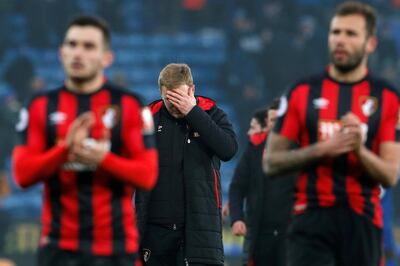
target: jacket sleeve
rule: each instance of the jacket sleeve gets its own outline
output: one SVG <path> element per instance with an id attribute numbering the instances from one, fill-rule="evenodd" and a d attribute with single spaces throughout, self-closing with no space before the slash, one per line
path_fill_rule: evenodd
<path id="1" fill-rule="evenodd" d="M 148 107 L 142 108 L 138 101 L 132 97 L 124 97 L 121 105 L 125 107 L 122 113 L 122 131 L 121 135 L 125 156 L 123 157 L 109 151 L 100 166 L 100 167 L 108 172 L 116 178 L 124 182 L 129 183 L 138 188 L 149 190 L 156 184 L 158 173 L 158 155 L 155 147 L 154 130 L 153 118 L 151 112 Z"/>
<path id="2" fill-rule="evenodd" d="M 47 98 L 43 96 L 35 98 L 27 109 L 23 108 L 20 112 L 20 120 L 16 127 L 20 134 L 21 138 L 21 144 L 16 146 L 13 151 L 12 158 L 12 166 L 14 179 L 19 186 L 26 188 L 46 179 L 55 173 L 67 159 L 68 150 L 64 144 L 60 143 L 48 149 L 46 147 L 46 114 Z"/>
<path id="3" fill-rule="evenodd" d="M 235 133 L 234 133 L 232 125 L 228 119 L 226 113 L 217 107 L 213 107 L 209 115 L 198 106 L 196 106 L 187 114 L 186 119 L 191 127 L 198 132 L 203 143 L 210 149 L 223 161 L 228 161 L 236 154 L 238 145 Z"/>
<path id="4" fill-rule="evenodd" d="M 248 194 L 249 189 L 250 185 L 250 166 L 248 152 L 248 148 L 242 156 L 235 170 L 234 175 L 230 184 L 229 189 L 229 205 L 231 221 L 231 224 L 239 220 L 244 221 L 244 201 Z"/>

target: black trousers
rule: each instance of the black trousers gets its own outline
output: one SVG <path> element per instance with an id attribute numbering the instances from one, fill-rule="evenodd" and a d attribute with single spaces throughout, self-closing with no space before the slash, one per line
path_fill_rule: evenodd
<path id="1" fill-rule="evenodd" d="M 296 216 L 289 228 L 288 249 L 288 266 L 379 266 L 382 254 L 382 241 L 381 230 L 374 226 L 368 218 L 357 214 L 347 207 L 333 207 L 331 208 L 310 210 L 303 214 Z"/>
<path id="2" fill-rule="evenodd" d="M 45 247 L 38 250 L 38 266 L 103 266 L 134 266 L 137 258 L 137 254 L 130 254 L 107 256 L 96 256 L 89 254 L 84 254 L 79 252 L 75 252 L 62 250 L 55 248 L 49 247 Z"/>
<path id="3" fill-rule="evenodd" d="M 257 241 L 256 239 L 254 251 L 252 258 L 254 266 L 286 266 L 286 243 L 287 237 L 286 232 L 280 232 L 278 233 L 263 233 L 257 236 Z"/>
<path id="4" fill-rule="evenodd" d="M 143 238 L 141 245 L 141 256 L 145 266 L 206 266 L 206 264 L 202 264 L 192 263 L 187 262 L 184 255 L 184 248 L 183 243 L 184 235 L 183 228 L 177 230 L 173 230 L 162 226 L 152 224 L 148 224 L 146 228 L 146 232 Z"/>

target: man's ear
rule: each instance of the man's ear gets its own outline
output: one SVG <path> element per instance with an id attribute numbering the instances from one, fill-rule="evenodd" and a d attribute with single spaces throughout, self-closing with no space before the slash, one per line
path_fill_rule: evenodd
<path id="1" fill-rule="evenodd" d="M 195 92 L 195 85 L 193 85 L 189 87 L 189 94 L 190 96 L 194 96 Z"/>
<path id="2" fill-rule="evenodd" d="M 378 40 L 376 36 L 371 36 L 367 41 L 366 52 L 369 54 L 373 53 L 377 47 L 378 45 Z"/>
<path id="3" fill-rule="evenodd" d="M 109 66 L 113 63 L 114 59 L 114 55 L 113 52 L 109 51 L 106 51 L 104 55 L 102 64 L 104 68 L 108 67 Z"/>

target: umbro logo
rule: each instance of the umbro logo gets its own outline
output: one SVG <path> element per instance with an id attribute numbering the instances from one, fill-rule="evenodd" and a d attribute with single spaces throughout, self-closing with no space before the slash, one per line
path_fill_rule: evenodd
<path id="1" fill-rule="evenodd" d="M 51 124 L 56 125 L 61 124 L 65 122 L 67 118 L 67 114 L 59 111 L 55 112 L 54 112 L 50 114 L 49 115 L 49 119 L 51 123 Z"/>
<path id="2" fill-rule="evenodd" d="M 329 100 L 325 98 L 320 97 L 322 98 L 317 98 L 313 100 L 313 104 L 315 109 L 325 109 L 327 108 L 329 104 Z"/>

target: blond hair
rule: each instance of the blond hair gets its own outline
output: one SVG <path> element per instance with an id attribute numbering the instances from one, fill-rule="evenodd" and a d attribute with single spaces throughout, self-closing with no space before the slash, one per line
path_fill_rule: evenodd
<path id="1" fill-rule="evenodd" d="M 168 89 L 172 89 L 180 86 L 181 85 L 185 85 L 192 86 L 193 84 L 193 78 L 192 76 L 190 67 L 186 64 L 180 63 L 171 63 L 164 67 L 161 71 L 158 80 L 158 84 L 159 88 L 165 87 Z"/>

